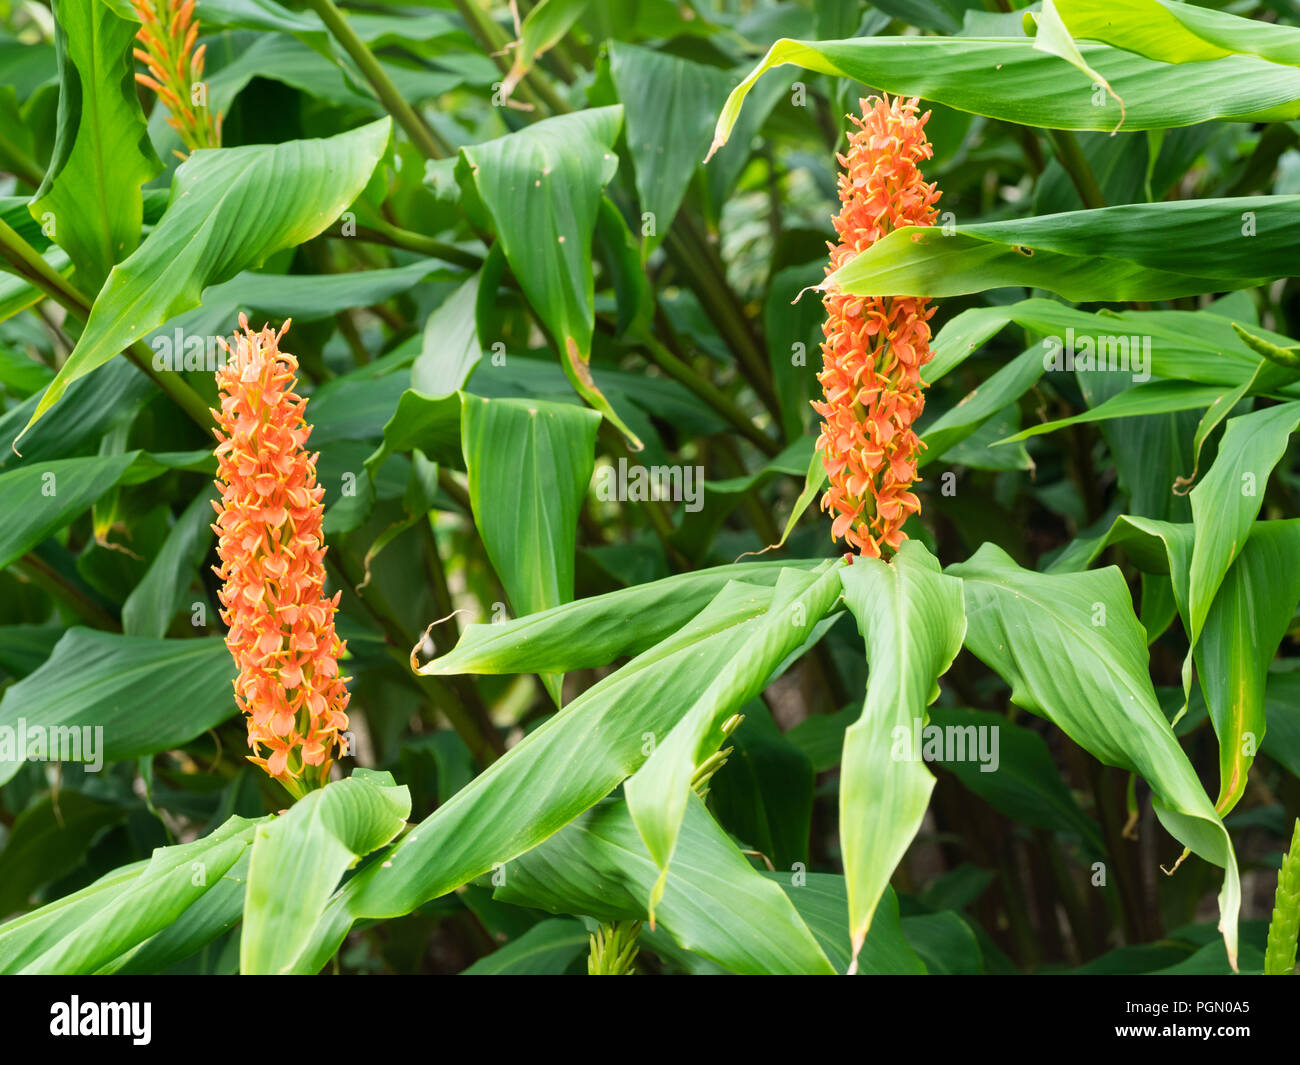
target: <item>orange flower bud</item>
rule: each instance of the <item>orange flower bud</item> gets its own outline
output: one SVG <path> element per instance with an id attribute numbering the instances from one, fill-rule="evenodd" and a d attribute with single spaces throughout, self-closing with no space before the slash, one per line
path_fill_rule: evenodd
<path id="1" fill-rule="evenodd" d="M 823 420 L 818 442 L 830 483 L 820 505 L 833 513 L 832 536 L 873 558 L 897 548 L 904 538 L 902 526 L 921 506 L 912 490 L 922 444 L 911 427 L 924 408 L 920 370 L 930 358 L 929 300 L 916 298 L 854 296 L 831 289 L 824 294 L 823 369 L 819 376 L 826 401 L 811 404 Z M 843 169 L 837 181 L 842 208 L 833 221 L 840 242 L 830 246 L 828 275 L 898 227 L 934 225 L 939 194 L 934 185 L 925 183 L 917 164 L 933 155 L 923 128 L 930 114 L 918 115 L 918 101 L 884 98 L 860 101 L 864 117 L 851 119 L 858 128 L 850 133 L 847 153 L 837 157 Z"/>

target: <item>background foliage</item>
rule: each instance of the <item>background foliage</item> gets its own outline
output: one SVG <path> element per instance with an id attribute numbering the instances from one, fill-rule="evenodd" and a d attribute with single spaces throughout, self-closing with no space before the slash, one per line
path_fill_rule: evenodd
<path id="1" fill-rule="evenodd" d="M 1291 434 L 1300 422 L 1296 225 L 1300 202 L 1300 30 L 1291 0 L 1194 6 L 1156 0 L 1048 0 L 1024 10 L 963 0 L 553 0 L 355 3 L 199 0 L 210 108 L 222 114 L 222 148 L 186 154 L 159 101 L 133 83 L 135 16 L 125 0 L 0 3 L 0 391 L 0 726 L 102 726 L 103 771 L 0 753 L 0 956 L 6 972 L 576 972 L 637 966 L 640 972 L 845 972 L 876 972 L 1202 972 L 1261 971 L 1277 869 L 1300 806 L 1299 483 Z M 243 312 L 258 326 L 290 318 L 325 496 L 329 570 L 349 651 L 355 759 L 336 782 L 295 804 L 244 757 L 212 574 L 210 414 L 216 385 L 201 355 Z M 923 97 L 943 227 L 890 235 L 836 277 L 850 292 L 936 297 L 919 516 L 894 562 L 842 563 L 816 506 L 815 416 L 821 301 L 802 290 L 823 280 L 845 115 L 871 90 Z M 999 769 L 951 756 L 924 765 L 891 756 L 892 728 L 996 728 Z M 1044 367 L 1045 337 L 1149 341 L 1149 374 Z M 619 466 L 671 467 L 699 499 L 608 498 Z"/>

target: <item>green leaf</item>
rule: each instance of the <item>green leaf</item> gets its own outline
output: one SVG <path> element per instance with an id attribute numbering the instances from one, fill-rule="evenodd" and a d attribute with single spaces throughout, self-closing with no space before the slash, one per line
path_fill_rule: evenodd
<path id="1" fill-rule="evenodd" d="M 1134 370 L 1132 358 L 1139 350 L 1152 378 L 1178 379 L 1233 388 L 1254 380 L 1251 387 L 1258 392 L 1300 396 L 1292 382 L 1292 371 L 1281 366 L 1261 365 L 1261 356 L 1240 337 L 1231 318 L 1206 311 L 1084 311 L 1048 299 L 1028 299 L 1007 306 L 976 308 L 962 312 L 941 329 L 932 342 L 934 358 L 926 368 L 925 379 L 932 384 L 954 368 L 1011 321 L 1042 337 L 1043 358 L 1052 356 L 1064 363 L 1063 369 L 1076 370 L 1091 350 L 1095 362 L 1104 355 L 1107 368 L 1121 369 L 1127 352 L 1129 372 Z M 1254 327 L 1253 331 L 1277 346 L 1291 344 L 1289 338 Z M 1065 351 L 1076 352 L 1076 363 L 1065 358 Z"/>
<path id="2" fill-rule="evenodd" d="M 461 975 L 562 975 L 588 949 L 590 937 L 585 926 L 579 921 L 562 918 L 540 921 L 521 935 L 465 969 Z"/>
<path id="3" fill-rule="evenodd" d="M 56 47 L 61 81 L 53 156 L 42 183 L 29 206 L 32 217 L 49 229 L 56 243 L 69 254 L 79 286 L 89 294 L 98 291 L 114 265 L 134 250 L 139 242 L 143 215 L 141 187 L 158 173 L 162 166 L 150 142 L 134 78 L 133 44 L 138 23 L 119 16 L 106 0 L 59 0 L 54 6 Z"/>
<path id="4" fill-rule="evenodd" d="M 1083 57 L 1062 21 L 1052 0 L 1044 0 L 1038 14 L 1025 13 L 1025 21 L 1036 26 L 1034 41 L 1035 48 L 1066 60 L 1088 78 L 1095 88 L 1100 85 L 1118 105 L 1120 114 L 1115 126 L 1116 131 L 1123 126 L 1125 115 L 1124 101 L 1117 96 L 1105 78 L 1094 70 Z"/>
<path id="5" fill-rule="evenodd" d="M 1151 380 L 1126 389 L 1082 413 L 1048 422 L 1039 423 L 997 442 L 1006 444 L 1057 431 L 1071 425 L 1123 418 L 1208 408 L 1224 394 L 1222 387 L 1177 380 Z"/>
<path id="6" fill-rule="evenodd" d="M 840 564 L 829 562 L 812 574 L 788 569 L 778 576 L 772 601 L 762 621 L 754 624 L 745 648 L 717 669 L 713 681 L 666 736 L 657 739 L 650 757 L 623 786 L 628 808 L 642 840 L 662 873 L 647 908 L 653 921 L 665 873 L 669 869 L 697 767 L 723 743 L 725 720 L 738 708 L 759 695 L 780 665 L 802 646 L 840 597 Z"/>
<path id="7" fill-rule="evenodd" d="M 1300 555 L 1300 519 L 1254 523 L 1244 547 L 1226 573 L 1210 607 L 1195 650 L 1197 673 L 1219 744 L 1220 789 L 1216 807 L 1223 816 L 1234 807 L 1245 790 L 1249 769 L 1266 733 L 1265 690 L 1269 666 L 1291 624 L 1300 596 L 1300 567 L 1293 564 Z"/>
<path id="8" fill-rule="evenodd" d="M 726 71 L 620 41 L 609 42 L 609 71 L 626 116 L 626 137 L 635 172 L 635 183 L 641 209 L 653 217 L 653 231 L 643 238 L 642 253 L 646 257 L 666 236 L 692 177 L 709 147 L 714 115 L 725 100 L 732 81 Z"/>
<path id="9" fill-rule="evenodd" d="M 1191 492 L 1195 542 L 1191 561 L 1188 615 L 1188 633 L 1193 649 L 1199 640 L 1209 609 L 1234 558 L 1242 550 L 1259 510 L 1269 476 L 1285 450 L 1291 433 L 1300 425 L 1300 402 L 1280 405 L 1228 420 L 1215 462 L 1202 481 Z"/>
<path id="10" fill-rule="evenodd" d="M 1149 675 L 1145 634 L 1134 613 L 1127 586 L 1117 567 L 1083 573 L 1044 575 L 1021 569 L 1003 551 L 986 543 L 970 561 L 950 568 L 949 573 L 962 579 L 968 622 L 966 646 L 1011 685 L 1012 702 L 1051 721 L 1101 762 L 1139 774 L 1152 789 L 1155 813 L 1167 830 L 1190 850 L 1226 870 L 1219 899 L 1221 930 L 1230 959 L 1236 960 L 1241 889 L 1232 843 L 1159 705 Z"/>
<path id="11" fill-rule="evenodd" d="M 870 927 L 872 918 L 889 880 L 924 818 L 934 781 L 912 741 L 938 691 L 938 680 L 957 656 L 966 627 L 960 582 L 943 574 L 938 563 L 919 542 L 908 540 L 890 562 L 862 557 L 840 571 L 846 602 L 865 641 L 870 677 L 862 717 L 846 731 L 840 789 L 840 832 L 849 903 L 849 929 L 855 962 Z"/>
<path id="12" fill-rule="evenodd" d="M 781 885 L 839 973 L 845 973 L 852 960 L 846 882 L 843 876 L 820 873 L 802 873 L 796 874 L 774 872 L 764 874 Z M 899 914 L 899 902 L 893 888 L 887 886 L 878 906 L 869 932 L 857 958 L 857 973 L 864 975 L 917 975 L 926 973 L 926 966 L 904 937 Z"/>
<path id="13" fill-rule="evenodd" d="M 743 648 L 751 629 L 745 624 L 763 613 L 771 599 L 771 590 L 731 583 L 684 628 L 585 691 L 559 714 L 545 721 L 386 853 L 384 863 L 372 863 L 343 887 L 318 928 L 310 958 L 304 958 L 304 969 L 318 969 L 331 955 L 354 920 L 369 916 L 405 914 L 422 902 L 448 892 L 531 849 L 609 793 L 646 759 L 646 736 L 665 734 L 712 680 L 719 665 Z"/>
<path id="14" fill-rule="evenodd" d="M 494 568 L 517 615 L 533 614 L 572 601 L 578 516 L 592 478 L 594 446 L 601 419 L 597 412 L 570 405 L 511 399 L 485 400 L 467 393 L 462 394 L 462 444 L 468 475 L 468 489 L 475 522 Z M 544 678 L 558 706 L 561 676 L 550 674 Z"/>
<path id="15" fill-rule="evenodd" d="M 79 792 L 63 790 L 56 796 L 48 796 L 24 810 L 14 821 L 0 854 L 0 913 L 10 914 L 28 905 L 30 896 L 36 889 L 69 873 L 83 860 L 87 851 L 104 829 L 125 819 L 127 811 L 121 806 L 103 802 Z"/>
<path id="16" fill-rule="evenodd" d="M 736 973 L 829 973 L 833 971 L 819 944 L 779 886 L 755 870 L 708 813 L 700 798 L 691 793 L 684 813 L 679 844 L 656 915 L 657 925 L 680 946 Z M 504 882 L 493 894 L 502 901 L 560 912 L 581 913 L 603 921 L 647 918 L 646 899 L 662 873 L 646 852 L 624 802 L 607 801 L 592 808 L 550 839 L 503 867 Z"/>
<path id="17" fill-rule="evenodd" d="M 67 760 L 99 765 L 179 747 L 238 713 L 230 686 L 237 671 L 222 638 L 176 639 L 128 636 L 75 627 L 63 634 L 49 659 L 39 669 L 7 689 L 0 701 L 0 724 L 18 734 L 25 721 L 26 751 L 0 741 L 0 784 L 12 778 L 37 742 L 49 744 L 57 729 L 61 745 L 74 743 L 78 756 Z"/>
<path id="18" fill-rule="evenodd" d="M 214 490 L 209 489 L 200 493 L 177 518 L 162 547 L 152 561 L 144 577 L 123 604 L 122 617 L 124 633 L 131 636 L 163 637 L 196 577 L 196 570 L 211 547 Z"/>
<path id="19" fill-rule="evenodd" d="M 1268 196 L 1136 204 L 944 228 L 907 226 L 893 231 L 830 275 L 823 284 L 856 295 L 946 297 L 1011 286 L 1046 289 L 1074 302 L 1157 300 L 1248 287 L 1300 271 L 1300 256 L 1287 234 L 1300 197 Z"/>
<path id="20" fill-rule="evenodd" d="M 114 455 L 32 462 L 0 475 L 0 499 L 5 502 L 0 514 L 0 568 L 8 565 L 81 514 L 120 483 L 138 483 L 164 471 L 157 461 L 139 450 Z"/>
<path id="21" fill-rule="evenodd" d="M 387 143 L 392 123 L 385 119 L 331 138 L 195 152 L 175 172 L 169 204 L 159 222 L 137 250 L 113 268 L 96 300 L 80 339 L 34 411 L 24 433 L 62 396 L 68 386 L 171 318 L 200 304 L 203 291 L 263 262 L 275 252 L 298 245 L 323 231 L 361 193 Z"/>
<path id="22" fill-rule="evenodd" d="M 520 618 L 466 626 L 457 645 L 449 653 L 424 665 L 419 671 L 425 675 L 555 673 L 606 666 L 620 656 L 641 654 L 665 639 L 702 610 L 732 580 L 771 587 L 786 568 L 813 568 L 825 560 L 816 560 L 740 563 L 681 574 L 578 601 Z"/>
<path id="23" fill-rule="evenodd" d="M 525 295 L 553 337 L 563 367 L 577 393 L 614 423 L 639 450 L 640 442 L 623 423 L 593 381 L 588 364 L 594 327 L 594 285 L 591 248 L 602 190 L 618 168 L 612 146 L 624 118 L 621 106 L 594 109 L 550 118 L 493 141 L 461 149 L 462 164 L 456 170 L 462 189 L 471 189 L 493 220 L 508 262 Z"/>
<path id="24" fill-rule="evenodd" d="M 420 352 L 411 367 L 411 387 L 414 391 L 436 397 L 452 396 L 461 390 L 482 356 L 476 321 L 476 311 L 482 271 L 476 273 L 445 299 L 426 321 Z"/>
<path id="25" fill-rule="evenodd" d="M 358 769 L 351 776 L 306 795 L 282 815 L 257 827 L 250 858 L 240 957 L 240 973 L 282 973 L 292 970 L 340 876 L 361 858 L 392 840 L 402 829 L 410 812 L 410 795 L 407 787 L 395 785 L 390 774 Z"/>
<path id="26" fill-rule="evenodd" d="M 1057 11 L 1074 37 L 1101 41 L 1165 63 L 1201 63 L 1235 55 L 1253 55 L 1277 64 L 1300 65 L 1300 29 L 1183 3 L 1168 3 L 1161 0 L 1126 0 L 1121 6 L 1102 0 L 1056 0 Z"/>
<path id="27" fill-rule="evenodd" d="M 1035 731 L 1012 723 L 1000 714 L 972 710 L 935 707 L 930 712 L 930 723 L 941 728 L 962 730 L 967 751 L 971 750 L 978 734 L 969 731 L 972 727 L 988 729 L 987 735 L 996 736 L 996 763 L 983 763 L 969 759 L 935 759 L 958 778 L 966 789 L 977 795 L 1011 820 L 1077 836 L 1092 855 L 1105 856 L 1105 846 L 1097 823 L 1084 813 L 1063 780 L 1046 743 Z"/>
<path id="28" fill-rule="evenodd" d="M 214 832 L 190 843 L 156 849 L 148 863 L 140 863 L 110 874 L 83 891 L 0 927 L 0 971 L 67 975 L 92 973 L 175 922 L 233 867 L 251 843 L 257 822 L 234 816 Z"/>
<path id="29" fill-rule="evenodd" d="M 973 434 L 983 425 L 1036 384 L 1044 372 L 1043 357 L 1037 348 L 1031 348 L 998 370 L 944 414 L 924 427 L 921 437 L 924 446 L 918 465 L 922 467 L 939 458 Z"/>
<path id="30" fill-rule="evenodd" d="M 780 39 L 727 100 L 716 125 L 713 152 L 727 141 L 748 92 L 763 73 L 787 62 L 809 70 L 853 79 L 892 94 L 919 97 L 970 113 L 1039 128 L 1112 131 L 1120 119 L 1120 104 L 1104 95 L 1097 104 L 1089 77 L 1025 39 L 948 38 L 929 36 L 885 36 L 821 42 Z M 1125 101 L 1125 130 L 1167 129 L 1213 120 L 1287 121 L 1300 117 L 1300 72 L 1249 57 L 1230 57 L 1211 64 L 1183 68 L 1153 61 L 1103 44 L 1081 44 L 1078 58 L 1111 86 L 1114 94 Z"/>

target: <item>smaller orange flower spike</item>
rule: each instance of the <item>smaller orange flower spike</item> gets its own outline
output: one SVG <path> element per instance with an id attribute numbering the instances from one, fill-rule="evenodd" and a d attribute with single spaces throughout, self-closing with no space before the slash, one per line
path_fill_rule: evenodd
<path id="1" fill-rule="evenodd" d="M 193 17 L 196 0 L 130 0 L 142 25 L 136 36 L 141 46 L 133 50 L 134 56 L 148 68 L 149 74 L 136 73 L 136 80 L 154 92 L 170 112 L 168 121 L 189 150 L 220 147 L 221 115 L 214 118 L 206 106 L 195 107 L 191 86 L 202 82 L 206 44 L 194 49 L 200 23 Z"/>
<path id="2" fill-rule="evenodd" d="M 920 369 L 931 358 L 929 321 L 934 309 L 922 298 L 852 296 L 832 289 L 826 292 L 822 373 L 818 375 L 826 401 L 811 404 L 823 420 L 817 446 L 823 457 L 830 485 L 820 505 L 834 514 L 831 534 L 867 556 L 878 557 L 902 544 L 904 522 L 921 507 L 913 491 L 921 443 L 912 428 L 924 407 Z M 917 164 L 933 155 L 923 128 L 930 114 L 918 115 L 918 101 L 883 98 L 860 101 L 863 118 L 850 117 L 858 128 L 849 135 L 848 151 L 837 158 L 843 169 L 837 182 L 842 208 L 833 221 L 840 242 L 830 246 L 829 275 L 895 229 L 908 225 L 933 226 L 939 192 L 923 180 Z"/>
<path id="3" fill-rule="evenodd" d="M 337 664 L 346 647 L 336 634 L 333 621 L 341 592 L 326 598 L 322 525 L 324 489 L 316 484 L 316 457 L 303 450 L 311 430 L 303 418 L 307 400 L 295 395 L 297 360 L 278 346 L 289 322 L 276 334 L 267 327 L 253 333 L 242 313 L 233 351 L 226 343 L 227 363 L 216 373 L 222 411 L 215 412 L 220 503 L 216 503 L 219 565 L 213 569 L 223 581 L 221 617 L 230 629 L 225 640 L 239 669 L 234 698 L 247 717 L 250 761 L 261 766 L 297 797 L 326 782 L 334 758 L 346 753 L 348 689 Z"/>

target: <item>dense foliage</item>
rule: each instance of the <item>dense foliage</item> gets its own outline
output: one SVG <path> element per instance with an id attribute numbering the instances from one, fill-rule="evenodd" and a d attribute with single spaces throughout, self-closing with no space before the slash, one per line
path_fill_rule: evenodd
<path id="1" fill-rule="evenodd" d="M 1291 972 L 1300 913 L 1300 501 L 1293 433 L 1300 425 L 1300 11 L 1288 0 L 1197 6 L 1165 0 L 996 0 L 357 0 L 7 0 L 0 21 L 0 920 L 0 972 L 742 973 Z"/>

